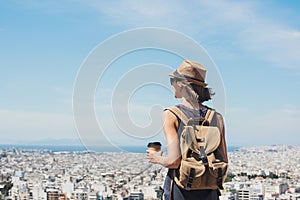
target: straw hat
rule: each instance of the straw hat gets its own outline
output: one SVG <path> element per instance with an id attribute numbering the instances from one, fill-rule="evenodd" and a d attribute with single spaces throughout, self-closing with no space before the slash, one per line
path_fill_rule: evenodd
<path id="1" fill-rule="evenodd" d="M 204 87 L 208 85 L 205 83 L 206 71 L 205 67 L 199 63 L 187 60 L 184 60 L 182 63 L 175 72 L 169 74 L 169 76 L 180 79 L 184 79 L 192 83 L 203 86 Z"/>

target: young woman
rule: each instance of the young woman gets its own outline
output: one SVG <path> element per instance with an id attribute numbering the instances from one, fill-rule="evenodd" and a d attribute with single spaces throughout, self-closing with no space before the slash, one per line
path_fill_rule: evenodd
<path id="1" fill-rule="evenodd" d="M 161 165 L 169 169 L 164 184 L 164 194 L 165 200 L 171 199 L 176 200 L 195 200 L 193 199 L 214 200 L 219 199 L 219 194 L 218 190 L 205 189 L 199 190 L 186 190 L 179 187 L 176 183 L 172 181 L 174 175 L 174 171 L 179 167 L 181 162 L 180 141 L 180 135 L 183 129 L 183 125 L 181 121 L 174 113 L 167 109 L 163 112 L 162 119 L 163 127 L 167 148 L 167 154 L 163 156 L 161 151 L 157 152 L 151 151 L 147 151 L 147 158 L 149 162 Z M 192 61 L 184 60 L 177 70 L 169 75 L 171 84 L 174 90 L 174 94 L 175 98 L 181 98 L 183 103 L 176 105 L 188 118 L 195 117 L 204 117 L 209 108 L 203 104 L 203 102 L 210 100 L 213 95 L 205 82 L 206 70 L 201 64 Z M 227 157 L 224 123 L 221 114 L 217 113 L 217 126 L 221 134 L 221 142 L 219 147 L 225 162 L 228 162 Z"/>

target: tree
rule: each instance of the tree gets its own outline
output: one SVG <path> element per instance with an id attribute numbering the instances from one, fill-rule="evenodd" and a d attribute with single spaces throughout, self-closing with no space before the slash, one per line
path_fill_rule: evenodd
<path id="1" fill-rule="evenodd" d="M 268 177 L 272 179 L 278 179 L 278 176 L 272 172 L 269 172 L 269 173 Z"/>
<path id="2" fill-rule="evenodd" d="M 225 180 L 225 182 L 231 182 L 232 180 L 235 176 L 234 174 L 229 172 L 227 175 L 227 176 Z"/>
<path id="3" fill-rule="evenodd" d="M 6 184 L 5 185 L 3 189 L 4 193 L 4 196 L 8 196 L 9 190 L 13 187 L 13 183 L 9 182 Z"/>

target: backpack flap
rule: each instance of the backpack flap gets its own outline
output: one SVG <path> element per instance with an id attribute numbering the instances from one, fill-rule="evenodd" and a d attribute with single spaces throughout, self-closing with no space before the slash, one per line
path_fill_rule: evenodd
<path id="1" fill-rule="evenodd" d="M 204 126 L 200 125 L 195 127 L 193 126 L 186 126 L 184 130 L 181 135 L 181 139 L 180 146 L 182 157 L 184 159 L 190 157 L 190 153 L 194 153 L 198 155 L 202 154 L 200 153 L 201 146 L 204 150 L 206 155 L 210 154 L 211 153 L 217 149 L 221 141 L 219 129 L 216 127 Z"/>
<path id="2" fill-rule="evenodd" d="M 181 135 L 180 144 L 180 148 L 182 156 L 183 159 L 187 159 L 189 157 L 190 151 L 194 152 L 199 154 L 199 150 L 197 142 L 197 139 L 195 134 L 194 127 L 192 126 L 185 126 L 185 128 Z"/>
<path id="3" fill-rule="evenodd" d="M 206 115 L 205 114 L 205 119 L 202 124 L 203 125 L 196 126 L 196 133 L 197 141 L 202 141 L 203 144 L 199 143 L 199 147 L 198 148 L 202 147 L 200 146 L 204 147 L 206 155 L 210 154 L 211 153 L 217 149 L 220 144 L 221 140 L 221 134 L 218 127 L 216 125 L 216 118 L 215 111 L 211 109 L 208 109 Z M 208 126 L 204 124 L 208 122 Z"/>
<path id="4" fill-rule="evenodd" d="M 218 127 L 207 126 L 203 126 L 199 125 L 201 126 L 196 126 L 196 131 L 195 131 L 197 143 L 198 147 L 197 145 L 198 153 L 201 146 L 203 146 L 205 150 L 206 155 L 210 154 L 211 153 L 217 149 L 219 145 L 221 140 L 220 136 L 220 132 L 218 128 Z"/>

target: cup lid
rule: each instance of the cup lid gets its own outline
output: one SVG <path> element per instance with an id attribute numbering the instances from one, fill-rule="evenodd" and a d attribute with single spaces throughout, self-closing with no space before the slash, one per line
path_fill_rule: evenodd
<path id="1" fill-rule="evenodd" d="M 151 142 L 149 143 L 148 143 L 147 147 L 157 146 L 161 146 L 161 143 L 159 142 Z"/>

